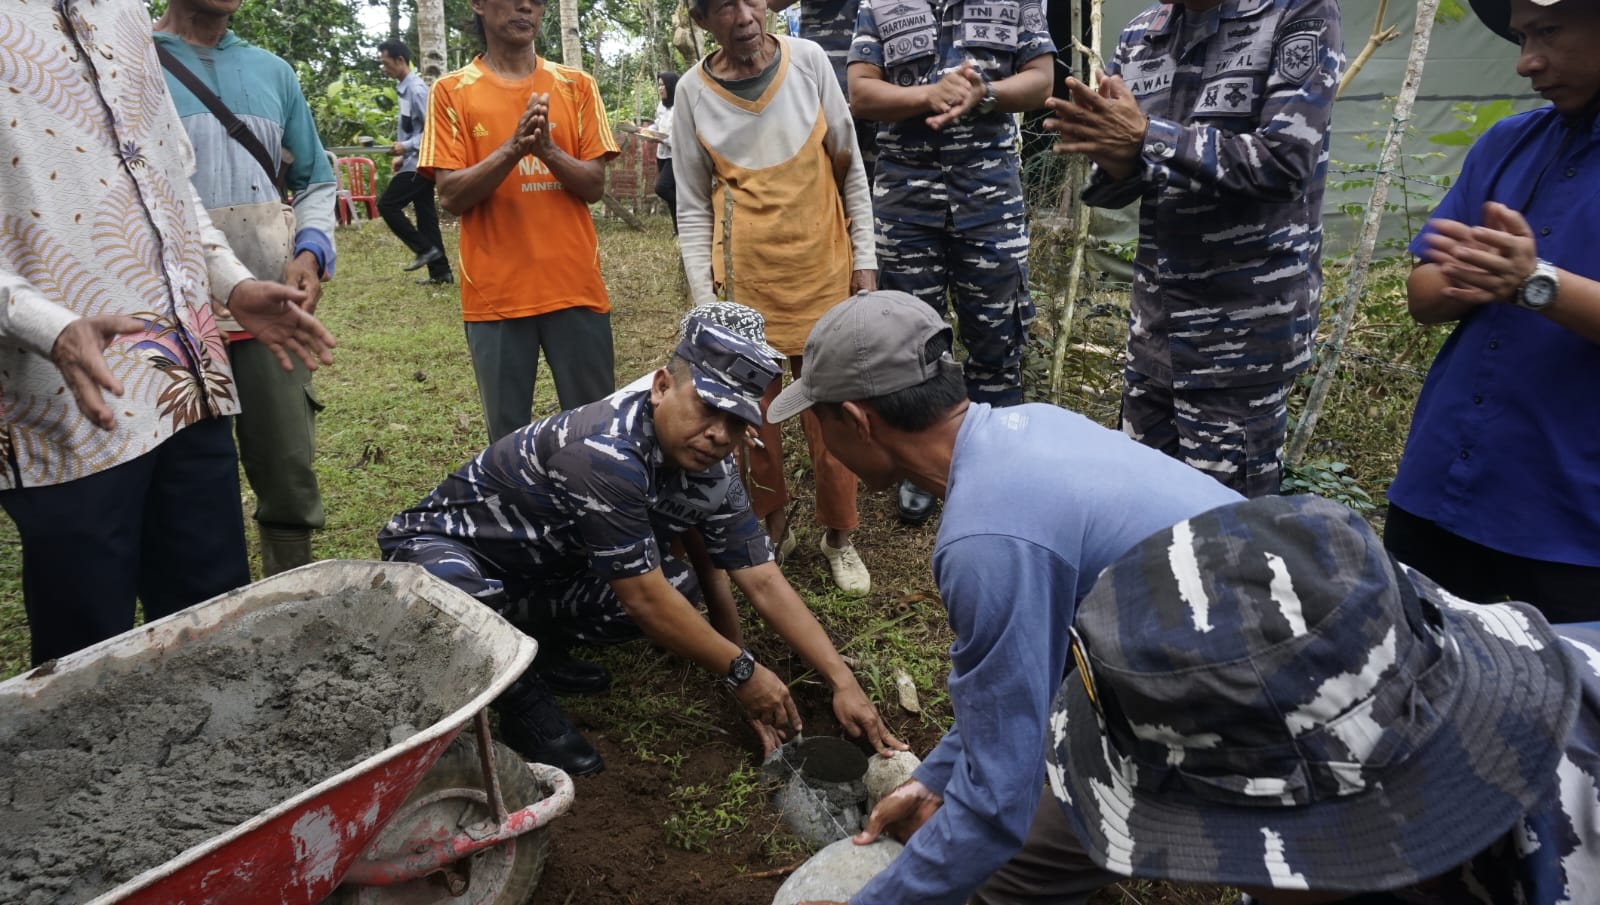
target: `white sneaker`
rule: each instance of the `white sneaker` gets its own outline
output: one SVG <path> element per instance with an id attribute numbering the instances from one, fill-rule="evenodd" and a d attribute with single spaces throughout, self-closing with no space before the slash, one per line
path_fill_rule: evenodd
<path id="1" fill-rule="evenodd" d="M 870 592 L 871 586 L 870 574 L 853 545 L 848 544 L 841 549 L 835 549 L 828 544 L 825 533 L 820 542 L 820 549 L 827 560 L 835 584 L 849 596 L 865 596 Z"/>

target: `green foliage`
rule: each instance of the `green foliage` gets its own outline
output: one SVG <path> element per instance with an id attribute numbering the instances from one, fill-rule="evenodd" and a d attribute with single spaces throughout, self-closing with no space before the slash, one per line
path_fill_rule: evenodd
<path id="1" fill-rule="evenodd" d="M 355 145 L 359 136 L 373 136 L 379 145 L 387 145 L 395 130 L 396 97 L 393 83 L 385 78 L 382 84 L 364 79 L 361 73 L 347 73 L 337 77 L 319 94 L 308 98 L 319 134 L 326 145 Z M 303 80 L 308 74 L 303 65 L 296 68 Z"/>
<path id="2" fill-rule="evenodd" d="M 1350 466 L 1343 462 L 1320 460 L 1303 462 L 1298 466 L 1286 472 L 1282 482 L 1282 491 L 1285 495 L 1307 493 L 1315 494 L 1340 503 L 1361 514 L 1368 513 L 1377 507 L 1369 492 L 1362 488 L 1350 471 Z"/>
<path id="3" fill-rule="evenodd" d="M 740 833 L 749 825 L 749 814 L 757 808 L 764 795 L 765 785 L 757 769 L 748 763 L 737 766 L 727 777 L 719 789 L 708 783 L 677 787 L 668 792 L 675 809 L 663 826 L 668 844 L 688 851 L 707 851 L 713 841 Z"/>
<path id="4" fill-rule="evenodd" d="M 1471 145 L 1494 124 L 1514 113 L 1513 102 L 1509 99 L 1501 99 L 1481 104 L 1463 102 L 1455 104 L 1452 109 L 1453 115 L 1463 123 L 1463 128 L 1430 136 L 1429 141 L 1441 145 L 1466 147 Z"/>

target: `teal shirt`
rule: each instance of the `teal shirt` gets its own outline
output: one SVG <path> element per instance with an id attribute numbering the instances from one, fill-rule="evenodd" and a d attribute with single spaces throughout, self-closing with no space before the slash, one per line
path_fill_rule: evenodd
<path id="1" fill-rule="evenodd" d="M 294 253 L 310 250 L 317 256 L 324 276 L 331 276 L 334 265 L 333 227 L 337 182 L 294 71 L 286 61 L 239 38 L 230 29 L 215 48 L 194 46 L 172 35 L 156 32 L 153 39 L 199 78 L 255 134 L 280 168 L 287 149 L 292 158 L 284 187 L 293 194 L 297 228 Z M 210 110 L 172 75 L 166 72 L 167 85 L 194 150 L 198 166 L 192 181 L 206 207 L 211 208 L 275 200 L 278 192 L 256 159 L 228 134 Z"/>

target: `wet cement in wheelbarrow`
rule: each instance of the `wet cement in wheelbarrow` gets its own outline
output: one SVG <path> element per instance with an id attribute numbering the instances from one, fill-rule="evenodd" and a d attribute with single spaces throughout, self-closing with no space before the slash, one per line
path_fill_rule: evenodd
<path id="1" fill-rule="evenodd" d="M 406 618 L 385 618 L 381 635 L 360 624 L 373 607 L 405 610 L 385 591 L 358 591 L 275 608 L 272 617 L 245 630 L 179 647 L 160 660 L 108 676 L 37 713 L 10 713 L 0 721 L 0 903 L 83 902 L 260 813 L 433 723 L 468 699 L 459 689 L 487 687 L 490 666 L 465 677 L 459 665 L 451 666 L 451 628 L 418 606 Z M 458 691 L 441 695 L 440 684 Z"/>

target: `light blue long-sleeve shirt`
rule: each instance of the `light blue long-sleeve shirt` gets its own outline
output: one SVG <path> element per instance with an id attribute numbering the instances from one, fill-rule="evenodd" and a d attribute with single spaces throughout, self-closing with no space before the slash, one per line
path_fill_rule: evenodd
<path id="1" fill-rule="evenodd" d="M 425 122 L 428 103 L 428 86 L 413 70 L 397 83 L 398 106 L 396 140 L 405 150 L 398 172 L 413 172 L 417 171 L 419 150 Z"/>
<path id="2" fill-rule="evenodd" d="M 1068 656 L 1068 630 L 1078 605 L 1102 570 L 1142 539 L 1179 521 L 1242 498 L 1204 474 L 1070 411 L 1042 404 L 1000 408 L 971 404 L 957 436 L 932 566 L 955 636 L 949 685 L 956 723 L 913 776 L 945 801 L 890 866 L 851 900 L 851 905 L 959 904 L 1021 848 L 1044 785 L 1046 730 L 1052 698 L 1064 674 Z"/>

